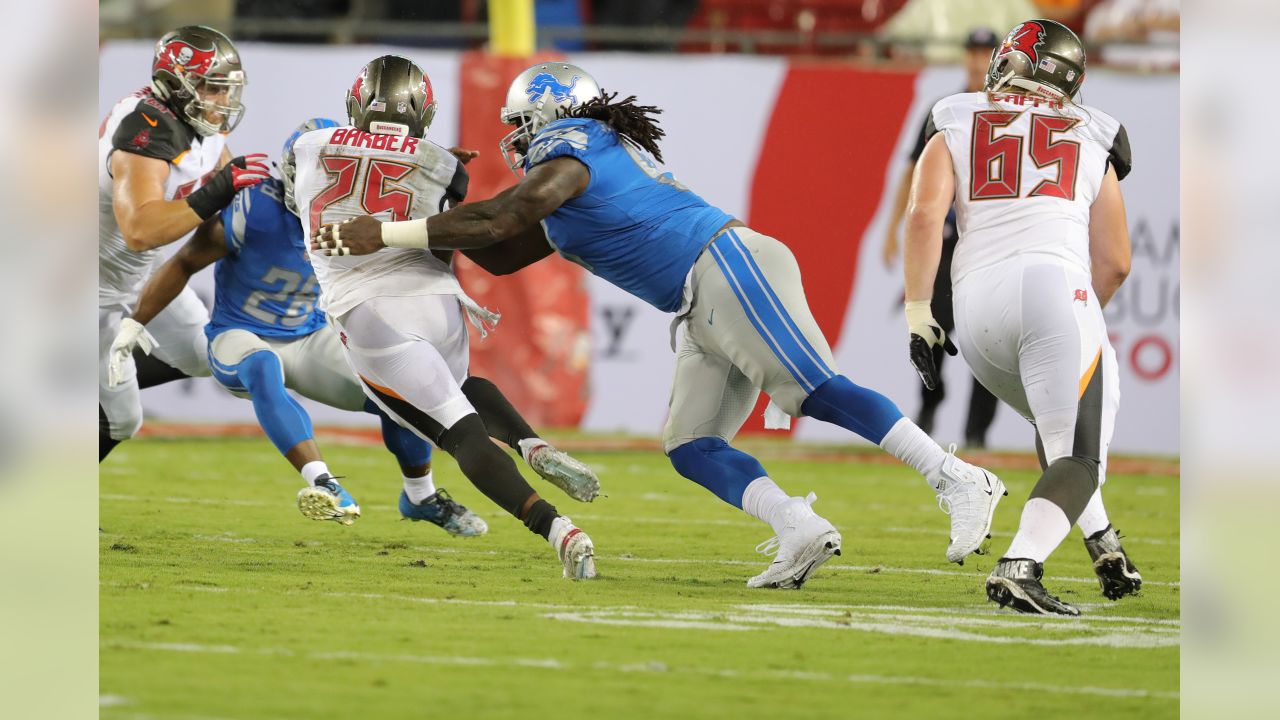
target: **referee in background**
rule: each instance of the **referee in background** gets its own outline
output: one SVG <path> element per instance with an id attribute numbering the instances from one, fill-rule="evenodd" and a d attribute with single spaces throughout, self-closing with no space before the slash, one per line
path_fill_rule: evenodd
<path id="1" fill-rule="evenodd" d="M 943 231 L 943 250 L 935 282 L 931 304 L 932 314 L 946 333 L 951 334 L 955 327 L 952 302 L 951 264 L 958 237 L 955 214 L 953 208 L 947 216 Z M 928 119 L 926 115 L 910 157 L 910 164 L 898 186 L 883 249 L 883 257 L 886 267 L 893 267 L 900 249 L 899 232 L 907 205 L 916 162 L 923 152 L 928 139 L 925 133 Z M 964 44 L 965 55 L 966 87 L 960 92 L 977 92 L 983 90 L 992 51 L 1000 41 L 989 28 L 979 27 L 969 33 Z M 998 400 L 974 378 L 965 430 L 965 446 L 972 448 L 985 448 L 987 431 L 993 422 Z M 932 435 L 936 410 L 945 397 L 945 386 L 939 375 L 939 382 L 933 391 L 921 386 L 921 408 L 915 423 L 926 433 Z"/>

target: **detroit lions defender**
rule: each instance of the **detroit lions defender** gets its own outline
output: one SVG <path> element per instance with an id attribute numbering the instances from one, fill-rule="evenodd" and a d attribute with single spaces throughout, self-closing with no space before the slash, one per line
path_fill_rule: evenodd
<path id="1" fill-rule="evenodd" d="M 142 292 L 134 319 L 144 325 L 180 291 L 195 272 L 216 261 L 216 297 L 212 322 L 206 327 L 214 376 L 228 391 L 251 398 L 265 433 L 308 483 L 299 495 L 299 506 L 306 517 L 349 524 L 359 516 L 359 506 L 331 474 L 316 445 L 308 415 L 284 390 L 288 387 L 312 399 L 341 409 L 370 412 L 381 417 L 384 442 L 399 462 L 405 482 L 398 506 L 403 517 L 431 522 L 456 535 L 472 536 L 486 532 L 485 522 L 435 487 L 430 467 L 431 445 L 397 424 L 367 398 L 342 356 L 341 341 L 316 308 L 318 292 L 293 198 L 292 175 L 286 171 L 283 183 L 274 179 L 240 193 L 209 233 L 199 233 L 152 277 Z M 555 477 L 561 466 L 574 461 L 541 440 L 487 379 L 472 377 L 468 386 L 494 435 L 519 450 L 519 442 L 532 447 L 532 467 L 543 476 Z M 291 168 L 293 144 L 302 133 L 339 124 L 319 117 L 305 122 L 288 138 L 283 148 L 284 168 Z"/>
<path id="2" fill-rule="evenodd" d="M 465 475 L 487 496 L 551 545 L 569 579 L 591 579 L 597 574 L 591 539 L 525 483 L 509 456 L 490 442 L 485 421 L 462 388 L 468 381 L 469 351 L 466 315 L 484 332 L 497 316 L 479 307 L 463 292 L 448 262 L 452 255 L 437 256 L 425 248 L 391 248 L 365 259 L 312 253 L 311 260 L 322 289 L 321 303 L 342 337 L 345 354 L 369 395 L 385 412 L 454 456 Z M 295 143 L 296 173 L 295 191 L 304 229 L 380 211 L 398 222 L 429 217 L 464 199 L 468 177 L 462 165 L 449 151 L 424 138 L 436 109 L 429 79 L 420 66 L 403 57 L 387 55 L 366 64 L 347 93 L 346 103 L 351 125 L 308 132 Z M 579 472 L 564 488 L 580 500 L 593 500 L 600 486 L 593 474 Z"/>
<path id="3" fill-rule="evenodd" d="M 750 587 L 799 588 L 821 564 L 841 551 L 841 534 L 810 508 L 816 497 L 788 497 L 755 458 L 729 446 L 763 389 L 790 416 L 808 415 L 839 425 L 875 442 L 925 475 L 952 518 L 952 540 L 946 556 L 957 563 L 981 546 L 1004 488 L 998 478 L 947 453 L 902 414 L 890 400 L 837 374 L 829 348 L 809 310 L 794 257 L 783 243 L 758 233 L 702 199 L 654 164 L 662 158 L 657 142 L 664 134 L 651 117 L 660 110 L 603 93 L 590 75 L 576 66 L 556 63 L 531 66 L 512 82 L 500 119 L 515 127 L 502 144 L 513 172 L 522 167 L 525 176 L 513 189 L 487 201 L 467 204 L 423 221 L 381 223 L 370 216 L 322 229 L 312 246 L 328 252 L 362 254 L 390 248 L 485 248 L 490 271 L 511 272 L 549 255 L 553 250 L 686 323 L 662 442 L 675 470 L 772 527 L 777 535 L 760 552 L 777 551 L 770 567 L 747 582 Z"/>
<path id="4" fill-rule="evenodd" d="M 266 156 L 257 154 L 233 159 L 226 146 L 226 137 L 238 124 L 245 111 L 240 98 L 247 81 L 237 50 L 225 35 L 207 26 L 185 26 L 165 34 L 155 45 L 150 85 L 117 102 L 99 128 L 98 153 L 99 185 L 99 375 L 100 463 L 117 444 L 135 435 L 143 421 L 140 388 L 187 376 L 203 376 L 209 373 L 201 329 L 208 320 L 208 312 L 192 290 L 185 291 L 153 324 L 154 335 L 144 334 L 140 325 L 128 319 L 139 290 L 157 260 L 158 248 L 179 240 L 227 206 L 237 191 L 267 179 Z M 131 338 L 154 356 L 142 378 L 132 358 L 110 367 L 111 343 L 118 337 Z"/>
<path id="5" fill-rule="evenodd" d="M 1019 23 L 992 54 L 984 91 L 954 95 L 934 105 L 926 132 L 931 135 L 915 170 L 905 242 L 906 311 L 912 360 L 924 379 L 937 378 L 935 361 L 949 342 L 930 312 L 929 300 L 939 263 L 941 226 L 954 197 L 959 233 L 951 272 L 955 290 L 955 319 L 964 358 L 980 382 L 1034 424 L 1044 472 L 1023 509 L 1018 532 L 986 582 L 989 599 L 1023 612 L 1079 615 L 1078 609 L 1050 595 L 1041 584 L 1044 562 L 1078 522 L 1104 595 L 1113 600 L 1140 590 L 1142 578 L 1119 543 L 1101 500 L 1107 454 L 1119 401 L 1117 363 L 1101 311 L 1128 275 L 1131 253 L 1120 182 L 1132 168 L 1127 131 L 1105 112 L 1073 102 L 1085 78 L 1085 54 L 1079 38 L 1067 27 L 1047 19 Z"/>

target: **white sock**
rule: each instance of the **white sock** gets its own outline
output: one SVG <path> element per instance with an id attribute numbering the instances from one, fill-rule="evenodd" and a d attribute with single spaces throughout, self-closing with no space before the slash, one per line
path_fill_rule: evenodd
<path id="1" fill-rule="evenodd" d="M 777 531 L 778 527 L 777 522 L 781 509 L 789 497 L 775 482 L 768 477 L 761 477 L 754 480 L 745 488 L 742 499 L 742 509 L 748 514 L 767 523 Z"/>
<path id="2" fill-rule="evenodd" d="M 1060 507 L 1045 498 L 1036 497 L 1029 500 L 1024 507 L 1018 530 L 1008 550 L 1003 556 L 1011 559 L 1026 558 L 1043 563 L 1047 558 L 1067 536 L 1072 525 Z"/>
<path id="3" fill-rule="evenodd" d="M 403 476 L 404 489 L 411 502 L 415 504 L 420 504 L 436 492 L 436 489 L 433 482 L 433 472 L 428 470 L 427 474 L 421 477 L 414 478 Z"/>
<path id="4" fill-rule="evenodd" d="M 570 519 L 564 516 L 557 516 L 553 521 L 547 537 L 547 541 L 559 556 L 561 549 L 560 545 L 565 535 L 574 528 Z"/>
<path id="5" fill-rule="evenodd" d="M 306 462 L 300 471 L 303 478 L 309 486 L 314 486 L 316 481 L 320 476 L 330 474 L 327 464 L 321 460 Z"/>
<path id="6" fill-rule="evenodd" d="M 1077 522 L 1086 538 L 1105 530 L 1110 524 L 1102 499 L 1101 486 L 1094 493 Z"/>
<path id="7" fill-rule="evenodd" d="M 901 461 L 917 470 L 928 479 L 929 475 L 940 468 L 946 456 L 946 452 L 939 445 L 908 418 L 902 417 L 886 434 L 880 443 L 880 447 Z"/>

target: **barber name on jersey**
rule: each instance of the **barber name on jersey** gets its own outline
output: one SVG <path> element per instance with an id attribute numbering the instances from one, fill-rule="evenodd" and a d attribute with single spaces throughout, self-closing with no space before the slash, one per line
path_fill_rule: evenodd
<path id="1" fill-rule="evenodd" d="M 357 128 L 340 128 L 334 131 L 327 144 L 404 153 L 410 155 L 416 154 L 420 139 L 387 134 L 376 134 L 363 131 Z"/>

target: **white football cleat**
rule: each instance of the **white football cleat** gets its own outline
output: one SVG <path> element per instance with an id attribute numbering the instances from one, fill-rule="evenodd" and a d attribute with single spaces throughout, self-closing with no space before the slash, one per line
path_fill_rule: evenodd
<path id="1" fill-rule="evenodd" d="M 586 533 L 574 526 L 569 518 L 561 516 L 554 520 L 547 540 L 555 551 L 563 566 L 563 577 L 574 580 L 586 580 L 594 578 L 596 574 L 593 543 Z"/>
<path id="2" fill-rule="evenodd" d="M 524 439 L 518 443 L 523 455 L 530 466 L 535 472 L 576 500 L 583 502 L 591 502 L 598 496 L 600 489 L 600 482 L 591 468 L 564 452 L 537 438 Z"/>
<path id="3" fill-rule="evenodd" d="M 937 493 L 939 507 L 951 517 L 951 541 L 946 552 L 947 561 L 961 564 L 969 554 L 979 552 L 982 545 L 990 536 L 992 519 L 998 503 L 1007 493 L 1005 486 L 993 473 L 964 461 L 955 456 L 956 445 L 952 444 L 941 466 L 927 478 Z"/>
<path id="4" fill-rule="evenodd" d="M 775 537 L 757 546 L 757 552 L 767 555 L 774 554 L 775 560 L 764 572 L 748 580 L 747 586 L 753 588 L 799 589 L 815 571 L 832 556 L 841 555 L 842 537 L 830 522 L 814 513 L 810 506 L 818 499 L 812 491 L 805 498 L 791 497 L 783 510 L 783 527 Z"/>

